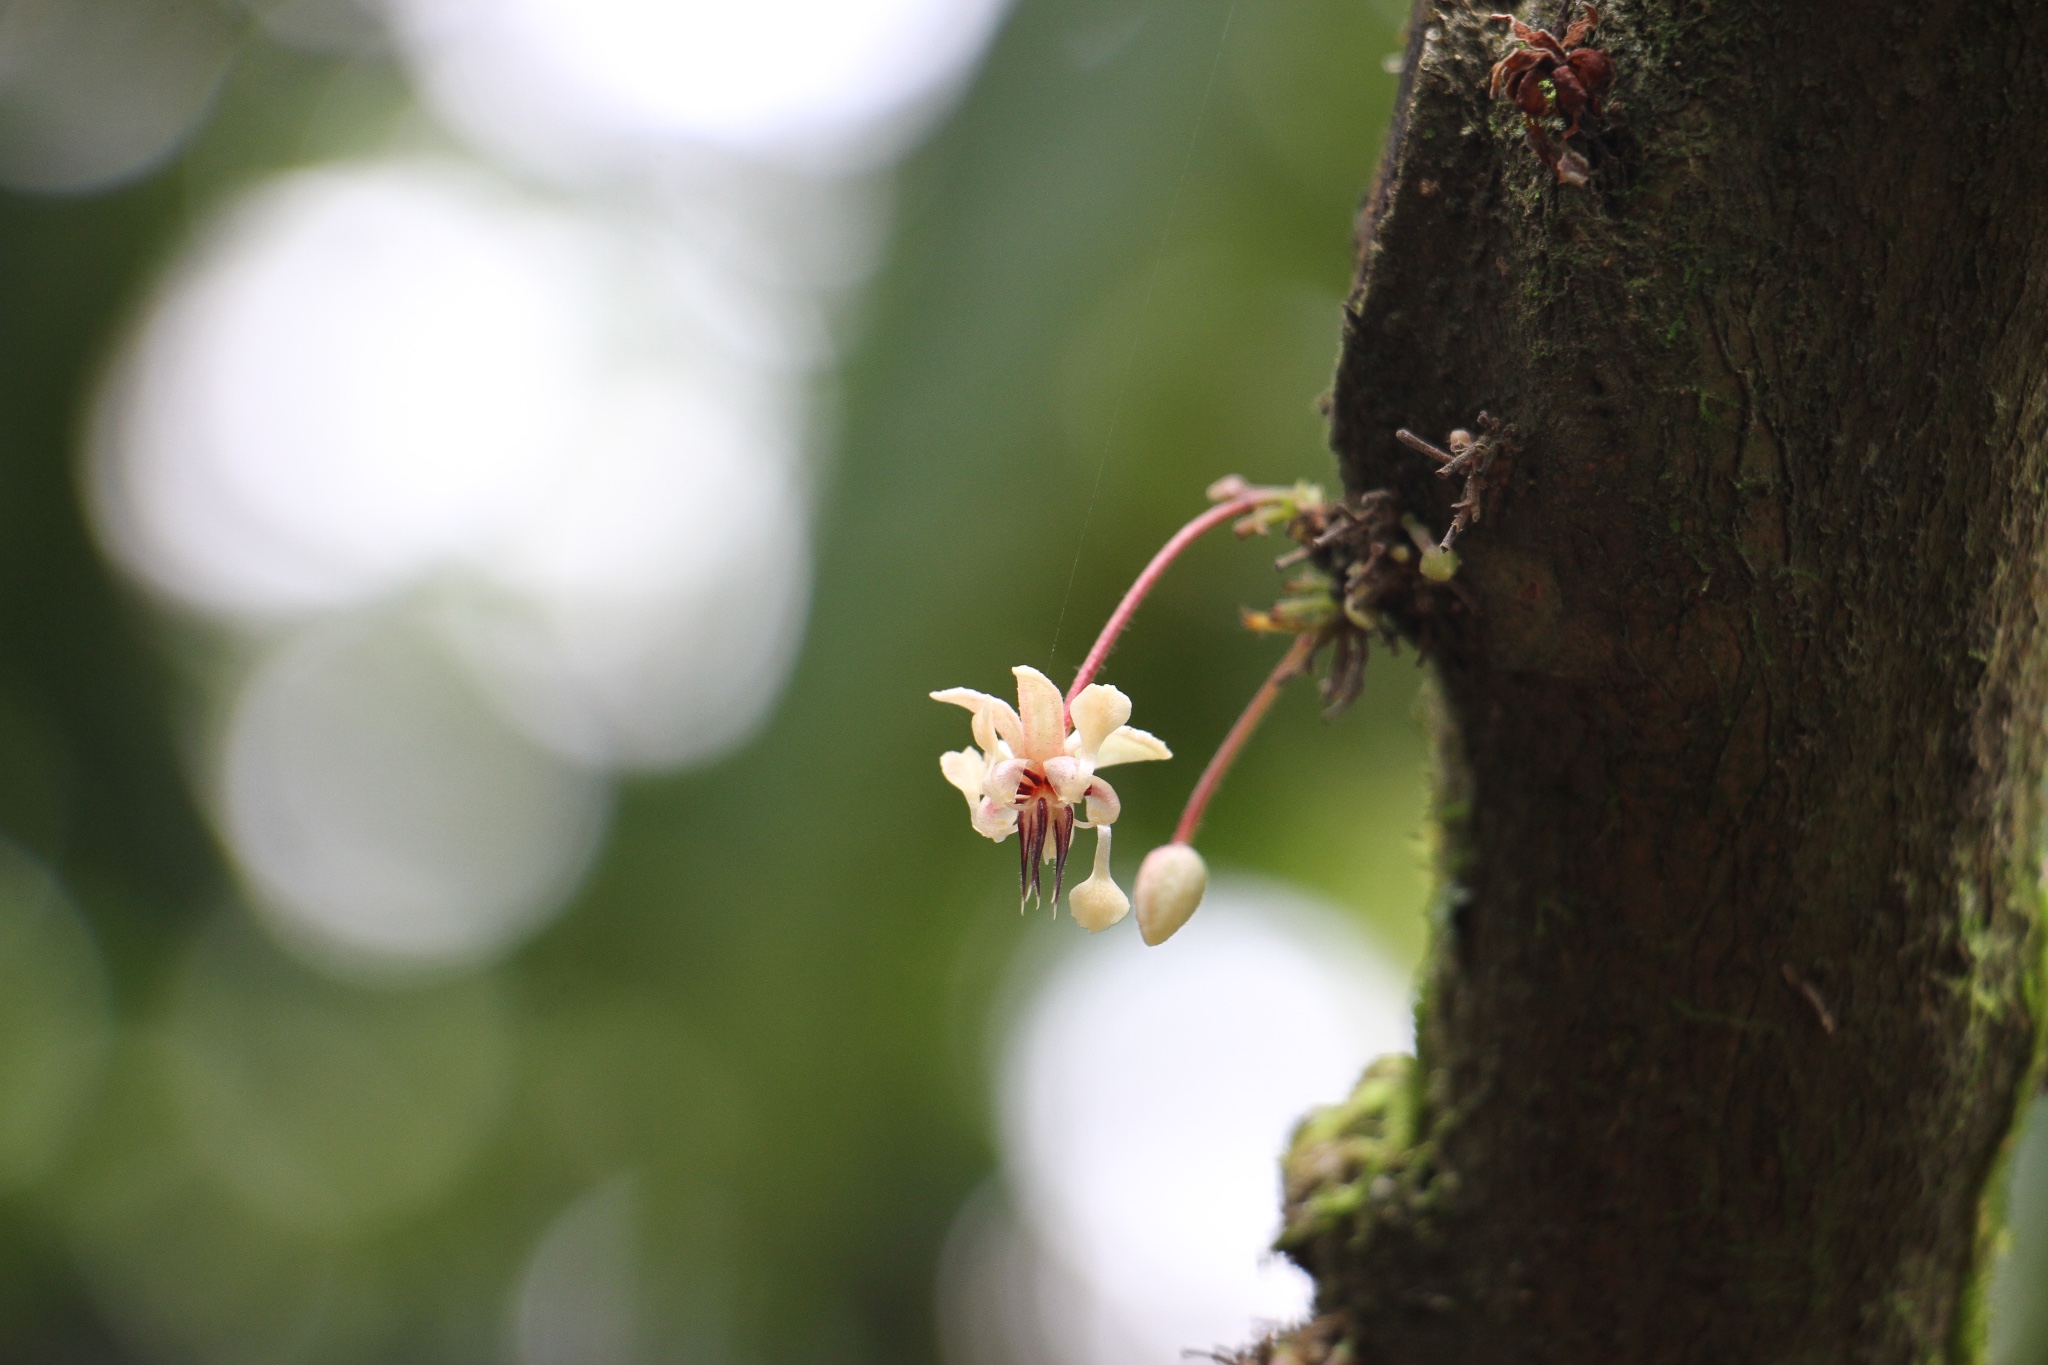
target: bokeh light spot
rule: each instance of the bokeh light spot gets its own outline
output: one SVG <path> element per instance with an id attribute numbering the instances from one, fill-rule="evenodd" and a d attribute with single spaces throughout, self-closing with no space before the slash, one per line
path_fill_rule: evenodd
<path id="1" fill-rule="evenodd" d="M 513 1053 L 507 1009 L 488 977 L 412 991 L 363 989 L 322 980 L 283 958 L 239 923 L 224 919 L 202 934 L 184 966 L 159 1035 L 164 1067 L 181 1117 L 206 1168 L 260 1216 L 284 1228 L 331 1231 L 373 1224 L 420 1206 L 448 1188 L 499 1121 L 512 1079 Z"/>
<path id="2" fill-rule="evenodd" d="M 303 173 L 267 188 L 227 218 L 161 294 L 108 395 L 100 428 L 99 512 L 115 553 L 171 596 L 211 610 L 262 615 L 366 602 L 470 550 L 532 509 L 565 454 L 594 347 L 574 231 L 473 175 L 441 167 L 396 165 Z"/>
<path id="3" fill-rule="evenodd" d="M 1297 1318 L 1308 1309 L 1307 1277 L 1269 1254 L 1279 1203 L 1278 1160 L 1290 1129 L 1312 1105 L 1342 1099 L 1372 1056 L 1412 1045 L 1407 987 L 1337 912 L 1276 884 L 1224 878 L 1186 929 L 1159 949 L 1145 949 L 1134 932 L 1108 934 L 1071 953 L 1036 991 L 1011 1038 L 1001 1077 L 1002 1140 L 1006 1174 L 1026 1224 L 1021 1245 L 1041 1247 L 1062 1266 L 1101 1321 L 1066 1348 L 1084 1365 L 1167 1365 L 1184 1349 L 1244 1343 L 1265 1323 Z"/>
<path id="4" fill-rule="evenodd" d="M 287 942 L 329 967 L 457 966 L 482 961 L 511 946 L 545 919 L 580 878 L 603 827 L 609 797 L 603 780 L 540 749 L 501 720 L 431 633 L 400 612 L 368 618 L 343 618 L 312 627 L 266 659 L 236 700 L 220 758 L 219 803 L 228 840 L 271 922 Z"/>
<path id="5" fill-rule="evenodd" d="M 219 7 L 196 0 L 14 0 L 0 9 L 0 185 L 24 191 L 74 193 L 106 189 L 147 174 L 173 155 L 205 117 L 234 53 L 239 35 Z"/>
<path id="6" fill-rule="evenodd" d="M 398 0 L 396 21 L 428 90 L 454 124 L 477 132 L 484 141 L 559 160 L 565 144 L 620 150 L 692 144 L 732 153 L 815 166 L 883 160 L 924 122 L 912 116 L 959 80 L 984 47 L 1003 9 L 1003 0 L 757 0 L 746 5 L 697 0 Z"/>
<path id="7" fill-rule="evenodd" d="M 749 735 L 773 704 L 800 637 L 810 578 L 809 531 L 790 458 L 795 439 L 770 393 L 753 393 L 738 379 L 718 387 L 685 371 L 621 377 L 577 456 L 574 474 L 519 536 L 500 545 L 481 573 L 502 591 L 470 597 L 446 621 L 485 684 L 530 735 L 580 761 L 609 767 L 662 768 L 703 761 Z"/>
<path id="8" fill-rule="evenodd" d="M 637 1184 L 630 1175 L 611 1178 L 575 1201 L 554 1220 L 535 1247 L 520 1278 L 511 1308 L 510 1337 L 516 1365 L 630 1365 L 640 1358 L 637 1297 L 640 1274 Z"/>

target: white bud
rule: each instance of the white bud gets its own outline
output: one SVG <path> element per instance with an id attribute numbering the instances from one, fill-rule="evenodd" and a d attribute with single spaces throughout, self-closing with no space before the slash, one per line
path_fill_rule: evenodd
<path id="1" fill-rule="evenodd" d="M 1130 901 L 1112 879 L 1110 865 L 1111 827 L 1098 825 L 1093 867 L 1090 876 L 1069 893 L 1068 904 L 1075 921 L 1092 933 L 1100 932 L 1121 921 L 1130 909 Z"/>
<path id="2" fill-rule="evenodd" d="M 1198 908 L 1206 889 L 1207 875 L 1205 860 L 1189 845 L 1175 841 L 1151 851 L 1140 867 L 1135 887 L 1137 915 L 1141 936 L 1147 945 L 1157 946 L 1178 931 Z"/>

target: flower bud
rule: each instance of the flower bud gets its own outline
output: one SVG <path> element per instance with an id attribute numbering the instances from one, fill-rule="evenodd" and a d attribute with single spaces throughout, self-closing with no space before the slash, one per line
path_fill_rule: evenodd
<path id="1" fill-rule="evenodd" d="M 1141 936 L 1147 945 L 1157 946 L 1178 931 L 1198 908 L 1206 889 L 1207 873 L 1205 861 L 1189 844 L 1173 842 L 1153 850 L 1142 863 L 1136 882 L 1136 909 Z"/>
<path id="2" fill-rule="evenodd" d="M 1100 932 L 1121 921 L 1130 909 L 1130 901 L 1112 879 L 1110 861 L 1111 827 L 1098 826 L 1093 868 L 1089 877 L 1069 892 L 1068 900 L 1069 908 L 1076 922 L 1092 933 Z"/>

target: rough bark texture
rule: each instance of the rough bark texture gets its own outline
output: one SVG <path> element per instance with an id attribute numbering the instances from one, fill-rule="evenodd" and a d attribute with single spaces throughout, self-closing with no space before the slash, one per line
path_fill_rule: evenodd
<path id="1" fill-rule="evenodd" d="M 1975 1358 L 1988 1196 L 2035 1055 L 2048 517 L 2048 5 L 2036 0 L 1895 4 L 1778 0 L 1615 0 L 1597 30 L 1619 76 L 1593 185 L 1561 189 L 1523 143 L 1520 117 L 1485 92 L 1505 27 L 1457 0 L 1420 0 L 1399 127 L 1368 208 L 1331 422 L 1349 488 L 1395 487 L 1441 531 L 1453 493 L 1392 436 L 1403 425 L 1438 440 L 1485 409 L 1518 425 L 1524 447 L 1487 518 L 1459 546 L 1478 612 L 1437 650 L 1442 880 L 1416 1066 L 1382 1065 L 1347 1107 L 1311 1118 L 1290 1154 L 1287 1247 L 1318 1279 L 1326 1320 L 1276 1355 L 1324 1358 L 1337 1337 L 1364 1362 L 1916 1361 Z"/>

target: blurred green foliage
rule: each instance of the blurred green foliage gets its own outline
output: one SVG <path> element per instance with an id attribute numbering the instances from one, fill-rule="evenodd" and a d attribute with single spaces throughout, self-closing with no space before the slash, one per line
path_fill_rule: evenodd
<path id="1" fill-rule="evenodd" d="M 987 1077 L 990 1007 L 1018 945 L 1079 930 L 1013 910 L 1013 853 L 973 837 L 935 759 L 966 740 L 962 714 L 924 698 L 942 685 L 1007 690 L 1012 663 L 1066 675 L 1132 574 L 1223 472 L 1274 481 L 1334 478 L 1313 401 L 1328 382 L 1351 265 L 1350 216 L 1380 154 L 1406 7 L 1395 0 L 1022 0 L 957 115 L 903 171 L 885 267 L 863 297 L 831 399 L 840 421 L 819 513 L 817 594 L 801 667 L 768 732 L 720 766 L 629 786 L 601 863 L 567 916 L 495 971 L 402 990 L 329 983 L 282 956 L 249 922 L 180 764 L 190 701 L 174 680 L 176 632 L 119 585 L 93 549 L 76 494 L 76 452 L 92 384 L 123 321 L 193 227 L 269 172 L 372 149 L 418 117 L 391 66 L 308 58 L 251 38 L 207 129 L 176 165 L 141 186 L 89 200 L 0 199 L 0 833 L 0 1261 L 0 1359 L 259 1362 L 501 1359 L 509 1286 L 550 1220 L 591 1189 L 632 1191 L 650 1359 L 910 1364 L 933 1359 L 931 1275 L 949 1219 L 993 1163 Z M 1308 688 L 1288 697 L 1210 812 L 1210 859 L 1319 889 L 1411 965 L 1421 945 L 1423 752 L 1408 661 L 1380 658 L 1356 710 L 1325 723 Z M 1273 544 L 1200 546 L 1150 601 L 1106 673 L 1180 759 L 1129 771 L 1120 878 L 1168 829 L 1201 762 L 1278 651 L 1237 629 L 1235 609 L 1271 599 Z M 98 947 L 52 909 L 70 898 Z"/>

